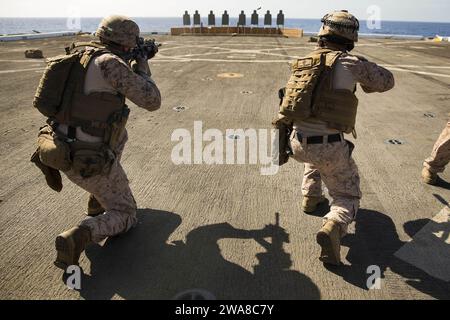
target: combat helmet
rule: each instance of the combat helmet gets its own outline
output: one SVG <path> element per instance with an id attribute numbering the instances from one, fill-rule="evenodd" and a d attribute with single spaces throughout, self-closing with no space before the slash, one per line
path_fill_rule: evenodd
<path id="1" fill-rule="evenodd" d="M 103 19 L 99 26 L 98 30 L 96 32 L 96 36 L 107 41 L 127 47 L 134 48 L 137 44 L 137 39 L 139 38 L 140 32 L 139 26 L 136 23 L 126 16 L 113 15 Z"/>
<path id="2" fill-rule="evenodd" d="M 324 37 L 329 36 L 342 38 L 349 41 L 356 42 L 358 41 L 359 22 L 357 18 L 351 14 L 346 10 L 339 11 L 335 11 L 324 16 L 321 21 L 322 22 L 322 26 L 319 32 L 318 37 Z"/>

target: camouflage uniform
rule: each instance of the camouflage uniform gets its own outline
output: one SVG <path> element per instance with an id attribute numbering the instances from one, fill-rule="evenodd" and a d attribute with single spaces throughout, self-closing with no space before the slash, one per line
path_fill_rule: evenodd
<path id="1" fill-rule="evenodd" d="M 137 206 L 129 185 L 129 181 L 120 163 L 128 136 L 125 126 L 130 111 L 125 103 L 127 98 L 138 106 L 152 112 L 160 108 L 161 95 L 151 76 L 148 60 L 154 57 L 158 50 L 156 45 L 150 45 L 140 37 L 139 25 L 126 16 L 109 16 L 102 20 L 96 33 L 99 40 L 86 43 L 76 43 L 66 50 L 70 56 L 48 67 L 41 80 L 33 105 L 39 108 L 41 100 L 55 104 L 56 110 L 43 110 L 43 114 L 49 117 L 49 130 L 39 133 L 49 135 L 40 139 L 39 146 L 32 159 L 44 174 L 50 187 L 61 192 L 62 186 L 59 170 L 64 172 L 68 179 L 91 194 L 88 203 L 88 217 L 78 225 L 58 235 L 55 240 L 56 258 L 53 264 L 64 271 L 70 266 L 79 264 L 79 258 L 89 244 L 126 232 L 137 223 L 136 211 Z M 70 61 L 70 69 L 59 63 L 65 61 Z M 53 91 L 57 95 L 62 92 L 62 97 L 52 95 Z M 81 46 L 86 46 L 86 50 L 78 50 Z M 51 88 L 48 93 L 43 88 Z M 45 168 L 50 166 L 54 171 Z"/>
<path id="2" fill-rule="evenodd" d="M 310 168 L 309 172 L 309 179 L 310 185 L 303 185 L 304 192 L 310 193 L 311 188 L 315 192 L 314 196 L 319 196 L 322 194 L 321 185 L 322 178 L 327 187 L 330 195 L 333 199 L 330 212 L 326 215 L 325 219 L 329 219 L 338 222 L 344 235 L 346 234 L 347 227 L 354 219 L 359 206 L 359 202 L 362 195 L 360 189 L 360 180 L 357 167 L 350 154 L 350 147 L 346 141 L 334 143 L 304 145 L 294 136 L 291 140 L 291 144 L 294 154 L 294 158 L 298 161 L 303 162 L 307 162 L 306 166 Z M 294 130 L 294 135 L 298 132 Z"/>
<path id="3" fill-rule="evenodd" d="M 306 144 L 302 141 L 298 142 L 297 132 L 301 132 L 302 137 L 331 135 L 339 133 L 339 131 L 328 128 L 326 124 L 318 121 L 307 120 L 293 124 L 295 129 L 291 139 L 291 144 L 295 160 L 306 163 L 302 188 L 303 195 L 307 196 L 318 197 L 322 195 L 322 179 L 327 187 L 330 195 L 333 199 L 330 212 L 325 216 L 325 220 L 331 220 L 337 222 L 341 227 L 342 236 L 346 235 L 348 225 L 353 221 L 358 210 L 361 197 L 360 180 L 357 166 L 351 155 L 354 146 L 349 142 L 344 141 L 332 143 L 314 144 Z M 387 70 L 363 58 L 348 54 L 344 54 L 340 57 L 336 66 L 334 84 L 336 88 L 340 86 L 348 86 L 343 89 L 352 89 L 358 82 L 366 93 L 377 92 L 384 92 L 394 87 L 394 76 Z"/>
<path id="4" fill-rule="evenodd" d="M 89 217 L 80 224 L 89 228 L 91 232 L 92 241 L 99 242 L 107 237 L 113 236 L 127 231 L 136 224 L 136 204 L 129 186 L 129 182 L 120 162 L 122 153 L 128 138 L 126 131 L 115 151 L 117 158 L 108 175 L 100 175 L 85 179 L 72 171 L 65 172 L 66 176 L 81 188 L 94 195 L 106 212 L 102 215 L 95 217 Z M 90 65 L 86 76 L 85 87 L 86 94 L 93 92 L 106 92 L 121 93 L 137 105 L 150 111 L 158 109 L 161 102 L 160 92 L 151 78 L 147 61 L 141 60 L 132 66 L 135 72 L 121 59 L 113 54 L 103 54 L 95 59 Z M 77 139 L 88 142 L 95 142 L 96 137 L 90 136 L 77 129 Z M 62 129 L 64 135 L 64 125 Z"/>
<path id="5" fill-rule="evenodd" d="M 328 200 L 322 195 L 322 179 L 326 186 L 332 199 L 330 211 L 324 218 L 322 227 L 316 235 L 316 240 L 321 248 L 319 260 L 326 264 L 337 266 L 341 264 L 341 238 L 347 234 L 349 224 L 354 220 L 359 208 L 361 196 L 360 179 L 357 166 L 351 155 L 355 146 L 344 138 L 344 133 L 355 133 L 355 129 L 358 100 L 355 94 L 358 82 L 366 93 L 388 91 L 394 87 L 394 79 L 391 72 L 361 57 L 349 54 L 353 50 L 358 39 L 359 25 L 358 19 L 346 10 L 340 10 L 325 15 L 321 21 L 322 25 L 319 33 L 318 48 L 308 56 L 293 63 L 292 74 L 286 86 L 286 94 L 280 106 L 280 116 L 274 123 L 281 128 L 293 125 L 293 130 L 290 140 L 294 160 L 305 163 L 302 191 L 303 195 L 302 210 L 306 213 L 313 213 Z"/>
<path id="6" fill-rule="evenodd" d="M 441 134 L 436 143 L 433 149 L 431 156 L 425 160 L 424 165 L 429 171 L 436 174 L 444 171 L 446 166 L 450 161 L 450 122 L 448 122 L 446 127 Z"/>
<path id="7" fill-rule="evenodd" d="M 107 237 L 116 235 L 127 231 L 136 224 L 136 203 L 133 197 L 126 174 L 120 164 L 120 160 L 123 150 L 128 139 L 126 132 L 122 138 L 116 151 L 117 159 L 112 166 L 110 173 L 107 175 L 99 175 L 89 178 L 84 179 L 76 173 L 72 171 L 65 172 L 66 176 L 74 183 L 94 196 L 101 205 L 106 211 L 105 213 L 96 217 L 88 217 L 79 224 L 88 227 L 91 231 L 92 242 L 100 242 Z"/>
<path id="8" fill-rule="evenodd" d="M 304 162 L 304 170 L 302 188 L 302 194 L 305 196 L 314 197 L 318 197 L 322 196 L 322 181 L 321 176 L 318 169 L 314 164 Z"/>

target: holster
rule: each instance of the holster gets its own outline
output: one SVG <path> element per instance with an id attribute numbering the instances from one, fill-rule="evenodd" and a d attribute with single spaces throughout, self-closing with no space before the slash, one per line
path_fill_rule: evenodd
<path id="1" fill-rule="evenodd" d="M 39 156 L 39 149 L 37 149 L 32 156 L 30 161 L 34 163 L 41 171 L 44 175 L 46 180 L 47 185 L 52 189 L 57 192 L 61 192 L 63 188 L 62 181 L 62 179 L 59 171 L 50 167 L 47 166 L 42 163 Z"/>
<path id="2" fill-rule="evenodd" d="M 345 141 L 347 144 L 349 148 L 349 157 L 351 157 L 355 148 L 355 147 L 354 143 L 350 142 L 352 141 L 346 140 Z"/>
<path id="3" fill-rule="evenodd" d="M 279 146 L 278 155 L 278 165 L 281 166 L 285 164 L 289 161 L 289 157 L 293 154 L 289 141 L 293 128 L 291 123 L 284 117 L 278 117 L 273 120 L 272 124 L 275 129 L 279 130 L 279 135 L 278 148 Z"/>

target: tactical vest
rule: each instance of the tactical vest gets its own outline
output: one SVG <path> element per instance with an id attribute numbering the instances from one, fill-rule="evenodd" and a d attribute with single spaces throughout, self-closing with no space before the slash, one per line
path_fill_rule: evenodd
<path id="1" fill-rule="evenodd" d="M 280 108 L 280 113 L 295 121 L 304 121 L 311 118 L 317 119 L 326 122 L 329 127 L 346 133 L 350 133 L 354 132 L 358 104 L 358 100 L 354 92 L 348 90 L 334 89 L 333 84 L 334 68 L 338 58 L 343 54 L 339 51 L 334 51 L 327 49 L 320 49 L 315 51 L 305 58 L 300 59 L 293 63 L 292 68 L 292 74 L 286 87 L 286 92 Z"/>
<path id="2" fill-rule="evenodd" d="M 48 117 L 48 125 L 40 129 L 37 154 L 42 165 L 58 170 L 65 171 L 72 170 L 83 178 L 88 178 L 102 174 L 108 174 L 117 158 L 115 153 L 125 129 L 129 114 L 129 110 L 125 103 L 125 96 L 106 92 L 96 92 L 89 94 L 84 94 L 85 80 L 89 65 L 95 58 L 112 51 L 97 43 L 77 43 L 66 49 L 66 55 L 50 59 L 36 93 L 33 105 L 43 114 Z M 96 137 L 100 137 L 100 143 L 77 141 L 77 127 L 79 127 L 86 133 Z M 55 133 L 55 129 L 62 124 L 67 125 L 67 134 Z M 85 47 L 79 51 L 75 49 Z M 37 162 L 34 157 L 32 161 Z"/>
<path id="3" fill-rule="evenodd" d="M 53 124 L 66 124 L 69 128 L 69 139 L 74 139 L 74 128 L 81 127 L 83 131 L 90 135 L 103 138 L 104 143 L 113 149 L 118 141 L 111 141 L 118 139 L 121 133 L 116 130 L 123 131 L 130 111 L 125 104 L 125 95 L 102 92 L 98 92 L 85 95 L 84 90 L 85 79 L 89 65 L 95 58 L 112 51 L 97 43 L 91 42 L 89 43 L 77 43 L 66 49 L 66 56 L 61 56 L 51 59 L 39 85 L 33 104 L 42 113 L 48 117 Z M 83 50 L 77 50 L 83 46 Z"/>

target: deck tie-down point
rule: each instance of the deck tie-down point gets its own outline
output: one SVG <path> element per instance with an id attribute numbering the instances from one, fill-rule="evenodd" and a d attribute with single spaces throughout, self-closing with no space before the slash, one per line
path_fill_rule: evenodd
<path id="1" fill-rule="evenodd" d="M 385 141 L 386 144 L 397 145 L 404 145 L 405 143 L 406 142 L 399 139 L 389 139 Z"/>
<path id="2" fill-rule="evenodd" d="M 177 106 L 172 109 L 176 112 L 181 112 L 187 110 L 187 107 L 183 106 Z"/>

